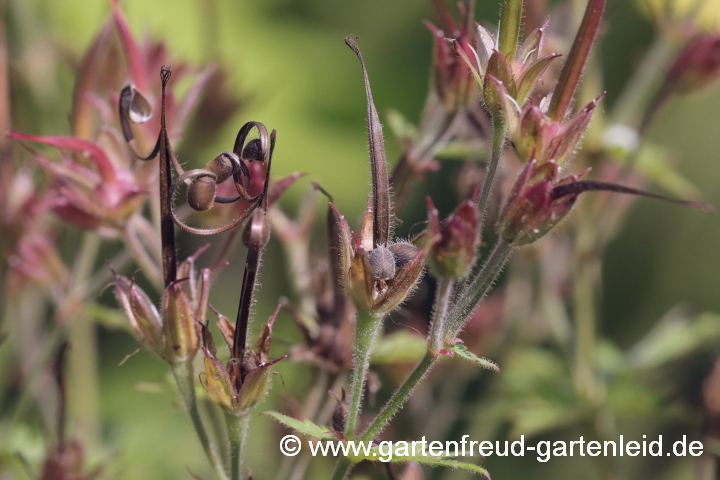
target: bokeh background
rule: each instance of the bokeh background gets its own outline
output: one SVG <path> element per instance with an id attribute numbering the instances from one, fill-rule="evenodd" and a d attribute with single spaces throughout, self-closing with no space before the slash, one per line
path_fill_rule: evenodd
<path id="1" fill-rule="evenodd" d="M 215 60 L 229 70 L 228 89 L 244 100 L 244 107 L 206 152 L 180 152 L 181 160 L 199 166 L 231 145 L 238 127 L 248 120 L 258 120 L 279 131 L 273 174 L 310 173 L 281 200 L 284 208 L 292 213 L 303 197 L 309 179 L 317 181 L 334 195 L 336 204 L 351 220 L 360 218 L 369 184 L 364 96 L 357 61 L 342 40 L 349 33 L 359 35 L 381 118 L 391 107 L 416 122 L 426 98 L 432 59 L 431 37 L 422 21 L 435 18 L 430 2 L 421 0 L 342 2 L 326 0 L 124 0 L 122 5 L 136 36 L 148 33 L 167 42 L 174 57 L 200 62 Z M 693 311 L 720 311 L 720 219 L 660 203 L 639 201 L 634 204 L 622 232 L 611 242 L 603 260 L 602 331 L 621 346 L 631 345 L 670 309 L 682 304 Z M 166 378 L 166 365 L 144 352 L 118 367 L 118 363 L 137 346 L 128 333 L 99 326 L 100 396 L 97 404 L 85 405 L 100 421 L 99 428 L 90 434 L 90 458 L 114 465 L 107 469 L 119 478 L 176 479 L 189 477 L 186 467 L 207 479 L 211 476 L 190 426 Z M 109 14 L 109 2 L 101 0 L 5 0 L 11 75 L 12 102 L 24 107 L 12 109 L 14 129 L 44 134 L 67 133 L 74 74 L 72 60 L 82 53 Z M 673 99 L 663 108 L 648 134 L 651 140 L 668 149 L 673 166 L 702 192 L 706 200 L 720 206 L 720 83 L 694 94 Z M 608 93 L 601 108 L 611 111 L 632 71 L 658 33 L 654 23 L 639 1 L 608 0 L 604 28 L 593 56 L 603 65 L 603 80 Z M 556 459 L 545 465 L 527 459 L 491 459 L 485 463 L 495 479 L 524 478 L 594 478 L 582 468 L 587 459 Z M 277 447 L 279 428 L 262 416 L 253 422 L 245 459 L 259 480 L 273 479 L 281 460 Z M 281 247 L 273 240 L 265 256 L 254 326 L 266 318 L 280 296 L 291 294 Z M 262 408 L 283 409 L 289 399 L 303 394 L 310 379 L 310 368 L 285 362 L 278 365 L 273 391 Z M 224 269 L 212 303 L 233 317 L 242 273 L 243 249 L 234 253 L 231 267 Z M 430 193 L 444 215 L 459 201 L 454 186 L 459 166 L 449 165 L 437 174 L 431 173 L 420 190 Z M 30 459 L 40 458 L 43 444 L 35 430 L 23 427 L 12 432 L 12 445 L 19 445 Z M 284 354 L 301 336 L 289 319 L 280 317 L 272 355 Z M 403 233 L 426 216 L 419 191 L 401 212 Z M 720 0 L 708 0 L 697 21 L 704 29 L 720 29 Z M 499 7 L 497 1 L 478 0 L 476 20 L 489 26 L 497 23 Z M 466 409 L 482 417 L 481 404 L 472 404 L 473 389 L 482 389 L 487 372 L 467 372 L 479 378 L 468 390 Z M 331 462 L 315 461 L 306 478 L 326 478 Z M 664 478 L 691 478 L 692 465 L 671 468 Z M 382 377 L 386 385 L 379 395 L 384 398 L 400 374 Z M 401 148 L 388 138 L 388 157 L 393 163 Z M 181 241 L 181 254 L 189 254 L 200 241 Z M 691 371 L 700 383 L 707 356 Z M 449 478 L 450 473 L 426 471 L 427 478 Z M 71 234 L 61 241 L 69 250 L 77 239 Z M 380 475 L 382 470 L 369 468 L 357 474 Z M 443 412 L 411 412 L 431 418 Z M 113 305 L 112 293 L 105 292 L 104 302 Z M 17 478 L 25 478 L 16 465 L 11 468 Z M 566 431 L 557 434 L 557 439 L 574 435 Z M 391 320 L 402 328 L 402 318 Z"/>

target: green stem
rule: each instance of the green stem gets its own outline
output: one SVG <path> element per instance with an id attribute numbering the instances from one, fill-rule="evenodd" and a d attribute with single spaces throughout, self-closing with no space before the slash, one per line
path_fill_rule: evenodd
<path id="1" fill-rule="evenodd" d="M 586 248 L 592 245 L 592 225 L 584 225 L 583 230 L 579 234 L 576 247 L 576 267 L 573 277 L 573 296 L 575 315 L 575 365 L 574 372 L 576 388 L 578 392 L 590 399 L 597 398 L 598 388 L 594 370 L 596 337 L 595 294 L 595 278 L 600 278 L 600 261 Z"/>
<path id="2" fill-rule="evenodd" d="M 198 408 L 195 391 L 194 376 L 194 369 L 191 361 L 177 363 L 172 365 L 172 371 L 175 378 L 178 389 L 182 397 L 204 451 L 213 470 L 218 480 L 228 480 L 227 474 L 220 458 L 208 435 L 204 425 Z"/>
<path id="3" fill-rule="evenodd" d="M 481 194 L 477 202 L 477 208 L 482 220 L 486 215 L 487 204 L 492 187 L 497 168 L 500 161 L 505 140 L 505 130 L 506 126 L 504 120 L 499 117 L 493 118 L 492 141 L 490 161 L 488 165 Z"/>
<path id="4" fill-rule="evenodd" d="M 231 480 L 240 480 L 243 469 L 243 452 L 244 442 L 249 426 L 251 414 L 236 415 L 225 411 L 226 424 L 230 443 L 231 461 Z"/>
<path id="5" fill-rule="evenodd" d="M 471 275 L 457 294 L 455 303 L 449 313 L 446 321 L 448 325 L 446 332 L 454 338 L 462 329 L 477 305 L 490 290 L 514 250 L 514 246 L 499 239 L 493 250 L 483 266 L 476 275 Z"/>
<path id="6" fill-rule="evenodd" d="M 523 4 L 523 0 L 506 0 L 502 7 L 498 35 L 498 50 L 505 55 L 511 54 L 514 56 L 516 52 L 520 31 L 522 20 Z"/>
<path id="7" fill-rule="evenodd" d="M 434 365 L 437 357 L 433 356 L 430 352 L 427 352 L 411 373 L 397 390 L 393 394 L 367 429 L 360 437 L 360 441 L 369 441 L 378 436 L 388 423 L 409 398 L 416 387 Z"/>
<path id="8" fill-rule="evenodd" d="M 676 50 L 674 43 L 664 35 L 658 35 L 629 80 L 627 84 L 623 89 L 619 98 L 616 102 L 612 114 L 613 122 L 631 126 L 643 123 L 639 117 L 639 113 L 647 110 L 652 95 L 664 78 L 665 70 Z"/>
<path id="9" fill-rule="evenodd" d="M 100 438 L 99 419 L 98 351 L 96 334 L 94 325 L 85 313 L 79 313 L 68 322 L 68 336 L 71 347 L 68 362 L 68 383 L 71 394 L 68 400 L 69 417 L 76 426 L 77 433 L 88 442 L 94 442 Z M 73 282 L 75 286 L 68 292 L 67 301 L 71 302 L 84 298 L 87 279 L 91 276 L 102 241 L 98 235 L 88 231 L 83 237 L 82 244 L 73 266 Z"/>
<path id="10" fill-rule="evenodd" d="M 331 480 L 342 480 L 346 479 L 354 465 L 347 457 L 341 457 L 338 461 L 332 475 Z"/>
<path id="11" fill-rule="evenodd" d="M 437 280 L 436 294 L 430 328 L 430 338 L 428 348 L 433 355 L 438 355 L 440 350 L 444 348 L 445 342 L 446 318 L 450 307 L 456 281 L 456 279 L 448 277 L 439 277 Z"/>
<path id="12" fill-rule="evenodd" d="M 348 422 L 345 435 L 346 439 L 351 440 L 355 439 L 358 417 L 361 409 L 362 401 L 362 396 L 367 372 L 369 365 L 369 359 L 371 350 L 380 327 L 382 323 L 382 316 L 378 316 L 364 312 L 358 310 L 356 315 L 355 336 L 355 346 L 353 374 Z"/>

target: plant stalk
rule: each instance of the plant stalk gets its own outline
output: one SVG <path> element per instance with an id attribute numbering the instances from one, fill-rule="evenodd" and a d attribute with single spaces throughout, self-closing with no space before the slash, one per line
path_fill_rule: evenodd
<path id="1" fill-rule="evenodd" d="M 172 364 L 172 371 L 175 378 L 178 389 L 182 397 L 195 429 L 196 433 L 215 475 L 218 480 L 228 480 L 226 471 L 216 449 L 212 443 L 206 430 L 199 411 L 195 392 L 194 377 L 194 369 L 191 361 Z"/>
<path id="2" fill-rule="evenodd" d="M 346 457 L 341 457 L 338 461 L 332 475 L 331 480 L 345 480 L 349 474 L 354 465 L 350 459 Z"/>
<path id="3" fill-rule="evenodd" d="M 446 317 L 451 305 L 453 293 L 456 283 L 456 279 L 448 277 L 439 277 L 437 280 L 436 294 L 431 322 L 428 350 L 434 355 L 438 355 L 445 345 Z"/>
<path id="4" fill-rule="evenodd" d="M 487 211 L 487 205 L 495 176 L 502 154 L 503 147 L 505 142 L 505 134 L 506 126 L 505 122 L 502 118 L 494 117 L 492 123 L 492 143 L 490 160 L 487 169 L 482 190 L 477 202 L 477 209 L 480 214 L 481 222 L 485 218 Z"/>
<path id="5" fill-rule="evenodd" d="M 72 422 L 76 423 L 78 433 L 89 442 L 97 441 L 100 437 L 99 424 L 99 412 L 98 357 L 97 340 L 94 325 L 86 313 L 81 310 L 79 314 L 75 314 L 68 323 L 68 337 L 71 347 L 68 357 L 68 384 L 70 392 L 74 392 L 68 402 L 69 408 L 69 416 Z M 68 302 L 79 301 L 85 296 L 84 290 L 87 286 L 87 280 L 91 276 L 102 241 L 98 235 L 92 232 L 86 232 L 83 237 L 82 244 L 73 266 L 73 280 L 75 287 L 71 289 L 67 296 Z"/>
<path id="6" fill-rule="evenodd" d="M 463 287 L 456 295 L 456 300 L 449 313 L 446 321 L 448 325 L 446 330 L 452 338 L 456 337 L 464 327 L 476 306 L 491 289 L 504 266 L 509 259 L 514 249 L 513 245 L 499 239 L 493 250 L 480 270 L 477 274 L 468 278 Z"/>
<path id="7" fill-rule="evenodd" d="M 516 52 L 522 22 L 523 4 L 523 0 L 506 0 L 502 7 L 498 35 L 498 50 L 505 55 L 511 54 L 514 56 Z"/>
<path id="8" fill-rule="evenodd" d="M 367 429 L 360 437 L 361 441 L 369 441 L 381 433 L 384 428 L 409 398 L 413 391 L 434 365 L 438 358 L 428 351 L 423 357 L 403 383 L 393 394 Z"/>
<path id="9" fill-rule="evenodd" d="M 378 332 L 382 323 L 382 316 L 378 316 L 364 312 L 358 311 L 356 315 L 355 338 L 355 349 L 353 373 L 353 379 L 351 389 L 350 404 L 347 428 L 346 429 L 345 438 L 349 440 L 354 440 L 356 435 L 357 423 L 358 417 L 361 409 L 364 386 L 369 365 L 370 354 Z"/>
<path id="10" fill-rule="evenodd" d="M 231 480 L 238 480 L 242 479 L 244 442 L 249 427 L 251 415 L 249 413 L 241 415 L 235 415 L 225 411 L 227 430 L 230 443 L 231 463 Z"/>

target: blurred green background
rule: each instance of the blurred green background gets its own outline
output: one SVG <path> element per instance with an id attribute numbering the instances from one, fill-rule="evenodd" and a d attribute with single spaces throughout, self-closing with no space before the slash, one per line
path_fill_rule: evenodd
<path id="1" fill-rule="evenodd" d="M 218 151 L 230 148 L 238 127 L 248 120 L 258 120 L 279 131 L 273 174 L 278 176 L 302 170 L 334 195 L 337 206 L 351 219 L 359 218 L 369 186 L 364 95 L 357 61 L 342 40 L 349 33 L 359 35 L 381 117 L 391 106 L 416 122 L 426 96 L 432 56 L 431 37 L 421 21 L 435 18 L 428 0 L 368 0 L 357 2 L 323 0 L 126 0 L 121 3 L 137 38 L 148 32 L 169 44 L 173 57 L 199 62 L 215 59 L 229 69 L 231 89 L 249 103 L 203 158 L 181 159 L 201 166 Z M 635 203 L 623 231 L 611 244 L 604 261 L 602 329 L 621 345 L 629 345 L 672 306 L 683 303 L 698 311 L 720 309 L 720 215 L 710 217 L 665 204 L 641 201 Z M 171 387 L 154 394 L 137 384 L 164 383 L 166 365 L 144 352 L 118 368 L 119 361 L 136 347 L 129 335 L 103 331 L 101 335 L 101 414 L 104 443 L 112 446 L 109 459 L 120 478 L 189 479 L 186 467 L 208 479 L 210 475 L 185 414 L 177 407 Z M 13 2 L 16 29 L 10 37 L 24 39 L 21 45 L 9 45 L 11 53 L 36 48 L 30 65 L 10 65 L 31 72 L 46 96 L 13 123 L 24 130 L 48 134 L 67 133 L 74 70 L 53 57 L 49 44 L 77 56 L 84 50 L 109 14 L 109 2 L 102 0 L 27 0 Z M 652 140 L 671 149 L 674 165 L 716 205 L 720 205 L 720 85 L 668 102 L 649 133 Z M 602 108 L 611 109 L 631 71 L 652 40 L 654 28 L 629 0 L 610 0 L 607 7 L 605 32 L 594 54 L 602 60 L 608 94 Z M 277 429 L 266 417 L 253 421 L 246 458 L 258 480 L 271 479 L 278 467 Z M 254 325 L 261 325 L 280 296 L 290 293 L 280 246 L 272 241 L 266 255 Z M 565 458 L 545 465 L 524 463 L 534 469 L 521 472 L 501 460 L 492 463 L 493 478 L 567 478 L 580 463 Z M 309 377 L 309 368 L 284 362 L 277 366 L 284 382 L 275 380 L 273 393 L 263 407 L 283 408 L 284 398 L 301 395 Z M 244 253 L 238 251 L 217 286 L 212 303 L 233 317 Z M 457 201 L 450 167 L 425 179 L 444 216 Z M 285 316 L 278 323 L 273 357 L 283 353 L 301 336 Z M 496 0 L 479 0 L 476 19 L 484 24 L 496 24 L 499 8 Z M 407 227 L 425 218 L 425 204 L 413 200 L 399 215 Z M 307 187 L 307 178 L 290 190 L 281 203 L 292 213 Z M 703 20 L 708 27 L 717 22 L 720 0 L 709 0 Z M 307 478 L 325 478 L 329 463 L 316 462 Z M 390 140 L 386 143 L 391 162 L 399 156 L 400 148 Z M 191 253 L 195 244 L 185 242 L 180 253 Z"/>

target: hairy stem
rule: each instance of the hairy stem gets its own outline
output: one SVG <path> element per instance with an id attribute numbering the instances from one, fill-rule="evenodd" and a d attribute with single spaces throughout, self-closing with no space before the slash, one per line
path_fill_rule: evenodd
<path id="1" fill-rule="evenodd" d="M 338 461 L 332 475 L 331 480 L 342 480 L 346 479 L 354 465 L 351 460 L 346 457 L 341 457 Z"/>
<path id="2" fill-rule="evenodd" d="M 502 118 L 494 117 L 492 123 L 493 127 L 492 132 L 492 142 L 490 160 L 487 169 L 482 190 L 477 202 L 477 208 L 482 220 L 486 215 L 487 205 L 494 179 L 502 154 L 503 147 L 505 142 L 505 122 Z"/>
<path id="3" fill-rule="evenodd" d="M 239 480 L 242 478 L 244 441 L 248 431 L 251 416 L 250 414 L 236 415 L 225 411 L 227 430 L 230 444 L 231 460 L 231 480 Z"/>
<path id="4" fill-rule="evenodd" d="M 361 437 L 361 441 L 369 441 L 382 432 L 383 429 L 409 398 L 413 391 L 434 365 L 437 357 L 434 356 L 428 351 L 400 387 L 396 390 L 388 401 L 381 410 Z"/>
<path id="5" fill-rule="evenodd" d="M 369 365 L 369 357 L 378 332 L 382 322 L 382 317 L 359 311 L 356 316 L 355 337 L 355 347 L 353 373 L 353 377 L 351 389 L 350 404 L 348 421 L 345 436 L 349 440 L 354 440 L 356 435 L 357 421 L 361 408 L 364 386 Z"/>
<path id="6" fill-rule="evenodd" d="M 498 37 L 498 50 L 505 55 L 511 54 L 515 55 L 521 27 L 524 0 L 506 0 L 502 6 Z"/>
<path id="7" fill-rule="evenodd" d="M 198 407 L 195 393 L 194 376 L 194 369 L 191 361 L 181 362 L 172 365 L 172 371 L 175 378 L 178 389 L 182 397 L 195 429 L 196 433 L 215 475 L 218 480 L 228 480 L 227 474 L 216 449 L 210 439 L 203 423 Z"/>
<path id="8" fill-rule="evenodd" d="M 514 250 L 514 246 L 500 239 L 478 273 L 469 277 L 463 286 L 462 290 L 456 294 L 456 300 L 447 317 L 448 326 L 446 330 L 451 337 L 456 337 L 467 322 L 476 306 L 491 289 L 495 281 Z"/>
<path id="9" fill-rule="evenodd" d="M 438 355 L 441 349 L 444 348 L 445 339 L 446 321 L 447 314 L 450 308 L 456 282 L 455 278 L 445 277 L 440 277 L 437 281 L 436 294 L 431 322 L 430 333 L 430 338 L 428 348 L 433 355 Z"/>

